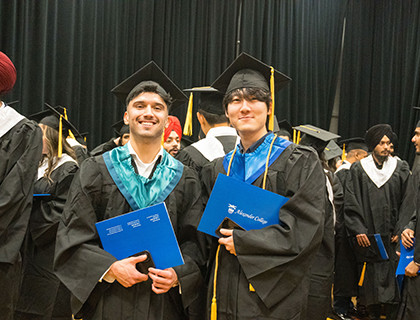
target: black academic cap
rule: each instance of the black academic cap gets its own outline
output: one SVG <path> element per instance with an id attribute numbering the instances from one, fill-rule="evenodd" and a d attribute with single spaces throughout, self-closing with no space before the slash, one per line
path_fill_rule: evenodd
<path id="1" fill-rule="evenodd" d="M 119 84 L 111 90 L 119 100 L 126 104 L 126 99 L 129 94 L 135 87 L 141 83 L 148 84 L 146 83 L 152 81 L 159 84 L 158 90 L 164 94 L 169 93 L 173 100 L 172 107 L 170 108 L 174 109 L 179 106 L 188 99 L 182 91 L 159 67 L 155 62 L 151 61 L 143 67 Z"/>
<path id="2" fill-rule="evenodd" d="M 312 125 L 307 124 L 305 125 L 301 125 L 294 128 L 298 131 L 304 133 L 304 135 L 299 143 L 300 144 L 313 147 L 318 153 L 318 155 L 322 155 L 321 154 L 327 145 L 329 141 L 335 139 L 340 138 L 340 136 L 336 134 L 330 132 L 319 128 Z"/>
<path id="3" fill-rule="evenodd" d="M 271 67 L 257 59 L 246 53 L 241 53 L 223 73 L 213 82 L 212 86 L 222 92 L 227 94 L 234 90 L 242 88 L 261 88 L 270 91 L 270 87 Z M 276 70 L 274 70 L 274 74 L 275 92 L 279 91 L 291 81 L 292 79 Z"/>
<path id="4" fill-rule="evenodd" d="M 129 129 L 129 125 L 127 125 L 125 124 L 123 119 L 122 119 L 113 124 L 112 127 L 113 127 L 116 134 L 120 137 L 125 134 L 128 133 L 130 133 Z"/>
<path id="5" fill-rule="evenodd" d="M 76 139 L 80 144 L 85 145 L 86 145 L 86 138 L 89 134 L 89 132 L 83 132 L 85 133 L 80 133 L 80 138 L 79 136 L 77 137 L 76 138 Z"/>
<path id="6" fill-rule="evenodd" d="M 206 112 L 219 115 L 223 115 L 225 112 L 223 106 L 223 99 L 224 95 L 216 89 L 211 87 L 196 87 L 189 89 L 184 89 L 184 92 L 196 94 L 196 93 L 200 93 L 200 100 L 198 108 Z"/>
<path id="7" fill-rule="evenodd" d="M 342 155 L 342 149 L 332 140 L 328 142 L 328 143 L 324 150 L 324 157 L 326 161 L 333 159 Z"/>
<path id="8" fill-rule="evenodd" d="M 65 119 L 65 110 L 62 106 L 58 106 L 54 108 L 48 104 L 46 102 L 47 110 L 45 110 L 29 116 L 28 118 L 37 122 L 40 124 L 43 124 L 56 130 L 59 131 L 60 118 L 62 115 L 62 132 L 65 136 L 69 135 L 69 129 L 73 133 L 75 137 L 79 137 L 83 138 L 75 127 L 70 121 Z"/>
<path id="9" fill-rule="evenodd" d="M 364 140 L 364 138 L 358 137 L 355 137 L 351 138 L 339 141 L 339 145 L 343 148 L 343 144 L 344 146 L 345 152 L 349 152 L 356 149 L 360 149 L 366 151 L 367 153 L 368 149 L 367 146 Z"/>
<path id="10" fill-rule="evenodd" d="M 293 128 L 288 121 L 284 119 L 284 120 L 279 121 L 278 124 L 279 129 L 278 132 L 279 135 L 288 136 L 290 140 L 291 139 L 293 135 Z"/>

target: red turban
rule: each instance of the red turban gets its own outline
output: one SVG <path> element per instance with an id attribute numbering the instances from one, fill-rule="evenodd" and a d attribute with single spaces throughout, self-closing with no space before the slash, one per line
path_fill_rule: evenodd
<path id="1" fill-rule="evenodd" d="M 180 141 L 181 141 L 182 134 L 182 130 L 180 122 L 178 118 L 174 116 L 169 116 L 168 119 L 167 123 L 165 127 L 164 136 L 164 140 L 165 142 L 168 138 L 171 132 L 174 131 L 178 134 Z"/>
<path id="2" fill-rule="evenodd" d="M 16 70 L 11 60 L 2 52 L 0 52 L 0 94 L 3 94 L 9 92 L 13 87 L 16 81 Z"/>

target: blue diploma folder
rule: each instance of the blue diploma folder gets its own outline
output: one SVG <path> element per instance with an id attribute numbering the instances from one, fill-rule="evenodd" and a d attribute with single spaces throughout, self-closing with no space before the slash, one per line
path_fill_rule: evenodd
<path id="1" fill-rule="evenodd" d="M 263 189 L 227 176 L 223 174 L 219 174 L 198 227 L 199 231 L 203 232 L 215 237 L 219 237 L 214 232 L 226 216 L 238 224 L 246 230 L 259 229 L 275 224 L 279 224 L 279 210 L 288 200 L 288 198 Z"/>
<path id="2" fill-rule="evenodd" d="M 96 227 L 104 249 L 105 250 L 120 260 L 145 250 L 149 251 L 157 269 L 164 269 L 184 264 L 184 261 L 164 202 L 150 207 L 131 212 L 96 223 Z"/>
<path id="3" fill-rule="evenodd" d="M 408 264 L 414 260 L 414 250 L 415 246 L 413 245 L 412 247 L 407 249 L 403 245 L 401 239 L 400 242 L 400 251 L 401 253 L 399 261 L 396 272 L 396 276 L 401 275 L 405 275 L 405 269 L 408 265 Z M 415 244 L 415 238 L 414 240 L 414 244 Z"/>

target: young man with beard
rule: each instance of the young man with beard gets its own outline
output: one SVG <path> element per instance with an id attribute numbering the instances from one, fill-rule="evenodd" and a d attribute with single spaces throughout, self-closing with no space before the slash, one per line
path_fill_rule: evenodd
<path id="1" fill-rule="evenodd" d="M 223 101 L 226 115 L 231 124 L 237 131 L 241 141 L 232 152 L 205 165 L 200 173 L 203 184 L 203 197 L 207 200 L 219 173 L 227 174 L 231 177 L 289 198 L 288 202 L 279 210 L 279 223 L 261 229 L 248 231 L 220 229 L 225 238 L 212 238 L 209 255 L 208 294 L 207 314 L 219 319 L 300 319 L 304 317 L 309 287 L 309 269 L 321 242 L 322 236 L 326 194 L 324 173 L 315 152 L 309 148 L 295 145 L 267 131 L 266 124 L 267 117 L 273 113 L 273 104 L 270 92 L 270 76 L 273 74 L 276 91 L 286 85 L 291 79 L 243 52 L 211 86 L 226 94 Z M 264 203 L 260 203 L 262 211 L 265 207 Z"/>
<path id="2" fill-rule="evenodd" d="M 178 118 L 174 116 L 168 116 L 168 120 L 165 126 L 163 141 L 163 147 L 168 153 L 174 157 L 177 155 L 180 148 L 182 135 L 182 130 L 180 122 Z"/>
<path id="3" fill-rule="evenodd" d="M 399 293 L 395 275 L 398 258 L 396 254 L 396 245 L 398 241 L 398 237 L 396 228 L 402 201 L 406 190 L 410 175 L 408 165 L 404 162 L 390 156 L 390 144 L 394 134 L 390 125 L 384 124 L 379 124 L 372 127 L 366 132 L 365 141 L 371 155 L 352 165 L 345 192 L 345 224 L 350 236 L 356 237 L 357 245 L 363 247 L 372 246 L 367 235 L 380 234 L 390 259 L 378 262 L 366 262 L 365 269 L 363 288 L 369 313 L 371 319 L 379 319 L 381 314 L 381 304 L 385 304 L 387 319 L 395 319 L 399 298 Z"/>
<path id="4" fill-rule="evenodd" d="M 124 146 L 116 148 L 100 156 L 90 158 L 84 161 L 71 186 L 61 222 L 58 229 L 55 259 L 55 273 L 72 293 L 72 307 L 75 317 L 86 319 L 187 319 L 185 311 L 197 297 L 202 282 L 201 269 L 203 262 L 196 229 L 201 213 L 200 183 L 195 173 L 168 154 L 162 147 L 162 136 L 170 107 L 186 100 L 185 96 L 153 61 L 113 89 L 118 98 L 126 101 L 127 107 L 123 121 L 130 126 L 130 141 Z M 103 249 L 95 226 L 96 222 L 118 216 L 134 210 L 145 208 L 161 202 L 165 203 L 186 264 L 163 270 L 149 268 L 149 274 L 137 272 L 136 264 L 147 259 L 145 255 L 118 260 Z"/>

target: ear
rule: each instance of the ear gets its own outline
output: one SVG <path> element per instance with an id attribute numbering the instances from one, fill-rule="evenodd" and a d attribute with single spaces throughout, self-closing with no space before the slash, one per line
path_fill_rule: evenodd
<path id="1" fill-rule="evenodd" d="M 272 111 L 272 102 L 270 102 L 267 113 L 267 115 L 271 115 Z"/>
<path id="2" fill-rule="evenodd" d="M 125 111 L 124 116 L 123 120 L 124 118 L 124 123 L 125 125 L 129 125 L 129 119 L 127 111 Z"/>

